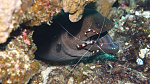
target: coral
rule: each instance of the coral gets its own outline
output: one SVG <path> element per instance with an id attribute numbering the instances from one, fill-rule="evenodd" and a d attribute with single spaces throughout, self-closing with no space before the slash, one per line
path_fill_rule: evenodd
<path id="1" fill-rule="evenodd" d="M 18 11 L 19 7 L 20 9 L 21 1 L 19 0 L 10 0 L 4 1 L 6 0 L 0 0 L 0 43 L 4 43 L 7 39 L 9 36 L 9 34 L 12 30 L 14 22 L 11 20 L 13 12 L 16 11 Z"/>
<path id="2" fill-rule="evenodd" d="M 53 17 L 55 15 L 59 13 L 60 13 L 61 9 L 64 9 L 65 12 L 69 12 L 70 13 L 69 17 L 72 22 L 76 22 L 81 19 L 84 7 L 89 3 L 97 0 L 80 0 L 82 1 L 74 0 L 12 0 L 6 1 L 0 0 L 1 4 L 0 5 L 0 19 L 0 43 L 2 43 L 6 42 L 6 41 L 9 36 L 11 31 L 16 29 L 21 25 L 19 24 L 23 24 L 31 26 L 37 26 L 47 22 L 48 24 L 52 24 L 50 23 L 49 23 Z"/>
<path id="3" fill-rule="evenodd" d="M 150 75 L 149 77 L 150 69 L 150 42 L 150 36 L 149 31 L 150 33 L 150 27 L 149 22 L 150 20 L 148 16 L 148 18 L 143 15 L 142 14 L 144 11 L 139 15 L 134 14 L 136 13 L 129 12 L 130 10 L 134 12 L 138 11 L 133 8 L 130 8 L 131 4 L 130 6 L 125 5 L 131 9 L 127 10 L 122 9 L 122 6 L 117 8 L 113 8 L 112 14 L 111 18 L 116 20 L 112 20 L 115 21 L 115 26 L 110 32 L 111 34 L 114 30 L 114 38 L 119 45 L 120 45 L 120 49 L 118 53 L 116 54 L 118 58 L 118 59 L 108 55 L 106 56 L 111 58 L 109 59 L 114 59 L 118 61 L 114 62 L 110 61 L 101 61 L 104 59 L 97 61 L 92 62 L 94 63 L 89 63 L 85 64 L 81 63 L 74 68 L 73 72 L 68 72 L 76 65 L 72 65 L 56 66 L 59 67 L 54 69 L 46 76 L 50 78 L 46 82 L 48 83 L 67 83 L 71 82 L 76 83 L 111 83 L 115 84 L 120 83 L 149 83 L 150 81 Z M 38 80 L 38 79 L 37 75 L 33 77 L 37 78 L 31 81 L 37 82 Z M 39 74 L 39 80 L 40 78 L 42 82 L 41 76 Z M 54 67 L 55 66 L 51 66 L 47 68 Z M 44 72 L 47 69 L 43 69 Z M 90 60 L 86 60 L 86 62 L 88 61 Z M 45 66 L 44 64 L 41 66 Z M 70 75 L 66 74 L 70 73 Z M 99 56 L 98 59 L 100 58 Z M 58 79 L 63 79 L 61 80 Z"/>
<path id="4" fill-rule="evenodd" d="M 84 8 L 87 4 L 91 2 L 95 1 L 97 0 L 63 0 L 63 9 L 65 12 L 69 12 L 70 13 L 69 16 L 70 21 L 75 22 L 79 21 L 82 17 L 83 12 Z"/>
<path id="5" fill-rule="evenodd" d="M 128 13 L 134 13 L 135 12 L 136 4 L 135 0 L 128 0 L 130 1 L 126 0 L 118 0 L 118 2 L 120 5 L 119 9 L 120 8 L 124 10 Z M 129 6 L 127 6 L 128 3 Z"/>
<path id="6" fill-rule="evenodd" d="M 10 0 L 6 1 L 0 0 L 0 19 L 0 43 L 4 43 L 7 40 L 8 44 L 6 46 L 6 50 L 4 47 L 4 49 L 0 51 L 0 83 L 6 84 L 7 83 L 11 83 L 15 84 L 18 83 L 28 83 L 29 79 L 38 71 L 39 71 L 40 66 L 37 60 L 34 60 L 34 51 L 36 50 L 36 46 L 35 45 L 32 41 L 32 37 L 33 31 L 29 31 L 28 29 L 24 29 L 21 25 L 35 26 L 42 25 L 40 24 L 48 22 L 48 24 L 52 24 L 50 23 L 53 16 L 59 13 L 63 7 L 65 7 L 71 3 L 63 4 L 62 5 L 62 0 Z M 78 8 L 77 9 L 71 8 L 71 10 L 67 12 L 72 12 L 69 14 L 72 14 L 74 10 L 80 12 L 80 14 L 82 13 L 80 9 L 80 8 L 83 10 L 86 4 L 95 0 L 88 1 L 86 0 L 81 3 L 77 3 L 75 4 L 80 4 Z M 17 34 L 15 37 L 10 35 L 10 33 L 15 34 L 18 29 L 19 29 L 23 30 L 21 34 Z M 9 37 L 10 37 L 11 41 L 9 40 L 6 39 Z M 63 2 L 67 1 L 68 0 L 63 0 Z M 0 49 L 2 49 L 2 46 L 0 46 Z M 14 38 L 12 40 L 12 37 L 14 37 Z M 13 29 L 13 33 L 12 31 Z"/>
<path id="7" fill-rule="evenodd" d="M 5 50 L 0 50 L 0 83 L 4 84 L 9 83 L 15 83 L 13 84 L 22 83 L 28 83 L 29 79 L 33 76 L 34 77 L 30 82 L 34 84 L 41 83 L 84 83 L 115 83 L 113 84 L 120 83 L 150 83 L 150 77 L 149 75 L 150 71 L 150 40 L 150 26 L 149 24 L 150 20 L 149 16 L 144 17 L 145 12 L 142 10 L 147 10 L 149 15 L 149 6 L 148 4 L 149 0 L 118 0 L 119 7 L 112 9 L 112 5 L 116 0 L 101 0 L 97 1 L 97 5 L 98 4 L 97 8 L 102 14 L 107 16 L 111 18 L 115 22 L 114 35 L 113 33 L 115 41 L 120 44 L 120 51 L 116 54 L 118 58 L 117 62 L 97 60 L 94 60 L 92 64 L 90 58 L 90 63 L 85 64 L 81 63 L 74 68 L 73 73 L 71 73 L 73 65 L 68 65 L 56 66 L 58 65 L 51 66 L 47 65 L 42 62 L 39 62 L 43 65 L 39 72 L 40 65 L 38 60 L 34 60 L 34 54 L 33 54 L 36 49 L 35 45 L 32 41 L 32 32 L 27 29 L 19 28 L 23 30 L 21 34 L 19 34 L 12 39 L 7 45 Z M 78 21 L 82 16 L 83 10 L 86 5 L 91 2 L 95 1 L 97 0 L 36 0 L 11 0 L 3 1 L 5 0 L 0 0 L 0 43 L 4 43 L 7 39 L 9 35 L 12 30 L 16 31 L 22 24 L 32 26 L 36 25 L 37 26 L 43 23 L 48 22 L 53 18 L 53 16 L 59 13 L 61 9 L 65 9 L 63 10 L 70 13 L 69 17 L 72 22 Z M 139 63 L 140 65 L 135 61 L 139 59 L 139 57 L 143 64 Z M 135 10 L 141 14 L 134 15 Z M 124 41 L 121 45 L 120 41 Z M 118 13 L 114 12 L 117 11 Z M 113 30 L 109 31 L 112 32 Z M 38 73 L 35 75 L 33 74 Z M 70 73 L 69 75 L 66 74 Z"/>
<path id="8" fill-rule="evenodd" d="M 97 3 L 97 11 L 101 13 L 103 16 L 107 17 L 109 14 L 112 8 L 112 5 L 117 1 L 115 0 L 98 0 Z"/>
<path id="9" fill-rule="evenodd" d="M 113 7 L 110 12 L 108 16 L 106 17 L 113 21 L 115 21 L 119 20 L 119 18 L 117 18 L 123 16 L 124 12 L 122 9 L 119 9 L 115 7 Z"/>
<path id="10" fill-rule="evenodd" d="M 120 1 L 126 1 L 124 2 L 118 2 L 119 4 L 120 5 L 115 8 L 114 8 L 109 12 L 111 13 L 109 17 L 115 22 L 115 27 L 108 33 L 111 33 L 114 39 L 120 45 L 120 49 L 118 53 L 114 55 L 118 56 L 118 59 L 113 56 L 109 55 L 106 54 L 105 57 L 102 58 L 102 54 L 100 57 L 95 57 L 92 63 L 91 60 L 93 59 L 86 60 L 87 64 L 83 64 L 81 60 L 79 64 L 79 65 L 72 65 L 56 66 L 58 65 L 46 67 L 48 68 L 47 69 L 57 66 L 55 68 L 49 72 L 48 73 L 49 75 L 46 74 L 47 78 L 48 76 L 47 83 L 70 83 L 70 82 L 75 84 L 82 83 L 92 83 L 90 84 L 96 83 L 94 84 L 103 83 L 103 84 L 110 83 L 115 84 L 120 83 L 124 84 L 125 83 L 136 83 L 134 84 L 141 83 L 145 83 L 145 84 L 150 82 L 150 75 L 149 77 L 150 69 L 150 33 L 149 35 L 150 30 L 150 26 L 149 24 L 150 20 L 149 16 L 148 18 L 143 15 L 144 11 L 139 15 L 132 13 L 136 11 L 139 12 L 141 11 L 138 10 L 143 8 L 144 7 L 139 7 L 137 11 L 137 7 L 133 5 L 132 7 L 129 0 L 117 0 Z M 39 75 L 34 76 L 33 80 L 30 81 L 34 82 L 39 83 L 38 81 L 44 81 L 41 77 L 41 73 L 37 74 Z M 111 57 L 109 59 L 114 59 L 115 59 L 115 62 L 111 61 L 104 61 L 103 58 L 104 58 L 108 59 L 107 57 Z M 47 66 L 43 63 L 41 63 L 43 67 Z M 95 60 L 95 58 L 101 59 L 102 60 Z M 44 67 L 43 72 L 47 70 Z M 124 7 L 130 9 L 124 9 Z M 72 69 L 74 69 L 72 73 L 71 74 Z M 123 5 L 120 4 L 122 3 Z M 75 68 L 73 67 L 76 66 Z M 70 73 L 69 75 L 67 74 Z"/>
<path id="11" fill-rule="evenodd" d="M 24 14 L 24 19 L 22 19 L 22 21 L 26 20 L 25 23 L 26 21 L 26 25 L 32 26 L 37 25 L 37 26 L 41 24 L 42 23 L 47 22 L 52 19 L 53 15 L 55 15 L 59 13 L 61 11 L 62 7 L 61 0 L 38 0 L 30 7 L 28 7 Z"/>
<path id="12" fill-rule="evenodd" d="M 110 20 L 117 21 L 118 20 L 117 17 L 119 17 L 123 16 L 124 13 L 135 13 L 136 4 L 135 0 L 128 0 L 130 1 L 126 0 L 119 0 L 114 3 L 118 5 L 115 5 L 118 7 L 112 7 L 113 3 L 109 5 L 111 6 L 108 8 L 108 10 L 104 10 L 105 12 L 106 11 L 107 15 L 106 13 L 106 17 L 110 19 Z M 102 12 L 103 12 L 103 10 L 101 11 Z M 127 6 L 128 5 L 130 6 Z"/>
<path id="13" fill-rule="evenodd" d="M 147 77 L 146 81 L 147 79 L 149 82 L 150 77 L 146 74 L 149 73 L 150 67 L 149 68 L 150 57 L 149 59 L 150 53 L 149 54 L 150 48 L 149 50 L 150 43 L 149 45 L 150 39 L 149 35 L 150 29 L 149 21 L 150 21 L 148 14 L 149 16 L 149 11 L 142 11 L 143 9 L 143 7 L 138 7 L 138 8 L 132 4 L 134 6 L 131 6 L 129 2 L 127 4 L 129 3 L 129 6 L 126 5 L 125 2 L 123 2 L 121 3 L 125 5 L 128 6 L 124 9 L 121 9 L 124 10 L 124 16 L 120 17 L 122 18 L 120 19 L 115 20 L 115 25 L 116 23 L 114 30 L 113 30 L 109 32 L 115 31 L 114 38 L 119 45 L 120 47 L 119 52 L 117 54 L 118 58 L 119 56 L 120 61 L 126 61 L 128 63 L 136 63 L 134 64 L 130 64 L 132 65 L 131 69 L 139 71 L 142 75 L 143 73 L 143 79 L 145 75 L 145 77 Z M 120 7 L 118 7 L 119 10 L 121 8 Z M 129 8 L 127 11 L 126 8 Z M 141 79 L 140 79 L 140 80 L 144 81 Z M 122 2 L 118 2 L 120 3 Z M 146 3 L 145 1 L 144 3 Z M 138 5 L 137 3 L 136 5 Z M 141 77 L 142 79 L 142 76 Z"/>
<path id="14" fill-rule="evenodd" d="M 13 39 L 12 40 L 7 46 L 5 51 L 0 51 L 0 82 L 3 84 L 13 84 L 28 83 L 29 79 L 39 70 L 40 66 L 38 61 L 37 60 L 33 60 L 34 56 L 33 52 L 34 53 L 36 49 L 36 47 L 34 43 L 33 44 L 31 37 L 32 39 L 32 33 L 34 32 L 31 32 L 25 29 L 22 33 L 22 34 L 18 36 Z M 27 40 L 28 40 L 28 42 L 24 42 Z"/>
<path id="15" fill-rule="evenodd" d="M 150 78 L 145 76 L 145 74 L 144 74 L 135 68 L 140 68 L 141 67 L 137 67 L 135 63 L 129 63 L 121 64 L 119 61 L 115 62 L 109 61 L 105 61 L 97 60 L 99 61 L 88 63 L 90 62 L 85 62 L 88 64 L 85 64 L 82 62 L 77 66 L 74 69 L 72 73 L 70 72 L 74 66 L 75 65 L 63 65 L 59 66 L 55 64 L 54 66 L 48 66 L 49 63 L 46 64 L 42 62 L 41 63 L 43 67 L 41 68 L 41 72 L 40 72 L 34 76 L 31 80 L 31 83 L 34 84 L 41 83 L 56 84 L 69 84 L 71 81 L 71 84 L 88 83 L 93 84 L 103 84 L 110 83 L 114 84 L 121 83 L 123 84 L 128 83 L 146 83 L 150 82 Z M 88 59 L 91 60 L 91 59 L 92 58 Z M 69 75 L 67 74 L 70 73 Z M 45 81 L 46 79 L 46 83 Z M 43 74 L 44 73 L 46 74 Z"/>
<path id="16" fill-rule="evenodd" d="M 76 64 L 72 65 L 64 65 L 58 66 L 56 65 L 47 67 L 47 66 L 46 64 L 42 63 L 41 63 L 44 68 L 43 68 L 43 72 L 44 72 L 48 69 L 56 66 L 56 68 L 55 68 L 46 74 L 47 78 L 48 76 L 47 83 L 64 83 L 66 84 L 71 82 L 71 83 L 75 84 L 82 83 L 87 84 L 85 83 L 94 84 L 100 84 L 98 83 L 107 84 L 105 83 L 118 84 L 132 83 L 139 84 L 148 84 L 150 81 L 150 74 L 149 76 L 150 70 L 150 26 L 149 22 L 150 22 L 148 5 L 145 7 L 140 3 L 142 1 L 141 0 L 133 0 L 131 1 L 136 1 L 137 8 L 134 4 L 130 4 L 130 0 L 118 0 L 118 3 L 119 3 L 115 9 L 114 7 L 111 13 L 110 18 L 114 21 L 115 25 L 109 32 L 114 39 L 119 45 L 120 49 L 118 53 L 114 54 L 114 55 L 118 57 L 118 59 L 113 56 L 108 55 L 104 55 L 107 56 L 102 58 L 110 57 L 110 59 L 115 59 L 115 62 L 111 61 L 104 61 L 101 57 L 103 56 L 98 57 L 92 56 L 95 57 L 93 61 L 90 57 L 88 61 L 87 59 L 85 65 L 82 60 L 77 66 Z M 38 73 L 40 74 L 34 76 L 33 80 L 30 81 L 33 82 L 40 83 L 37 81 L 44 81 L 41 77 L 41 73 Z M 144 5 L 148 3 L 144 1 L 149 1 L 147 0 L 142 0 Z M 148 13 L 146 11 L 142 11 L 145 10 L 142 8 L 148 8 L 147 9 Z M 101 58 L 101 60 L 95 60 L 95 58 Z M 136 11 L 140 13 L 141 14 L 133 13 Z M 125 1 L 123 2 L 119 2 L 120 1 Z M 146 17 L 145 13 L 147 13 Z M 45 68 L 46 66 L 47 68 L 46 70 Z M 69 75 L 67 74 L 70 73 Z"/>
<path id="17" fill-rule="evenodd" d="M 123 20 L 120 23 L 119 21 L 120 27 L 121 25 L 123 29 L 124 30 L 119 32 L 120 34 L 118 35 L 122 34 L 123 31 L 125 35 L 126 35 L 126 39 L 128 39 L 126 46 L 128 47 L 126 47 L 127 51 L 126 49 L 127 52 L 125 53 L 132 54 L 137 57 L 135 58 L 137 59 L 141 58 L 144 61 L 144 59 L 146 59 L 148 58 L 145 58 L 146 52 L 147 54 L 149 50 L 148 47 L 150 44 L 149 45 L 150 39 L 148 36 L 150 31 L 149 26 L 149 25 L 146 20 L 147 18 L 142 17 L 138 16 L 130 15 L 126 15 L 128 16 L 123 19 L 126 21 L 125 24 Z M 145 61 L 146 63 L 149 61 L 147 60 Z M 144 53 L 143 51 L 144 49 Z M 126 19 L 128 20 L 125 20 Z"/>
<path id="18" fill-rule="evenodd" d="M 4 0 L 0 1 L 1 3 L 0 10 L 3 12 L 0 12 L 0 18 L 2 18 L 0 22 L 0 43 L 2 43 L 6 42 L 7 38 L 8 38 L 11 31 L 17 29 L 20 25 L 21 24 L 25 24 L 31 26 L 37 25 L 35 26 L 37 26 L 41 24 L 42 23 L 47 22 L 52 19 L 53 15 L 57 14 L 58 13 L 59 13 L 62 8 L 61 4 L 61 0 L 51 0 L 53 1 L 45 0 L 36 0 L 38 1 L 32 0 L 21 0 L 23 1 L 17 0 L 2 1 Z"/>

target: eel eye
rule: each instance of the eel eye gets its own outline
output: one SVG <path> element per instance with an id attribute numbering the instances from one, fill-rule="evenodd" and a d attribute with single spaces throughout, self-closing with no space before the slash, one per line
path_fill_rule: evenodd
<path id="1" fill-rule="evenodd" d="M 95 27 L 99 29 L 101 26 L 99 23 L 95 23 Z"/>

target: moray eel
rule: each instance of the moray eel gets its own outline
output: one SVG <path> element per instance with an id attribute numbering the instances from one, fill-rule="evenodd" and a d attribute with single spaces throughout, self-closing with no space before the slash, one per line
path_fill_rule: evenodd
<path id="1" fill-rule="evenodd" d="M 51 26 L 46 25 L 38 26 L 40 28 L 35 28 L 35 31 L 33 35 L 33 39 L 35 43 L 37 46 L 37 50 L 35 53 L 36 58 L 38 58 L 50 61 L 66 61 L 68 60 L 80 58 L 82 56 L 86 57 L 94 55 L 92 54 L 95 53 L 99 52 L 112 53 L 116 53 L 120 47 L 112 40 L 107 31 L 111 29 L 114 25 L 113 24 L 110 20 L 105 17 L 104 18 L 101 14 L 94 10 L 86 9 L 84 12 L 83 17 L 80 21 L 73 23 L 69 21 L 68 14 L 59 15 L 55 17 L 54 16 L 53 22 Z"/>

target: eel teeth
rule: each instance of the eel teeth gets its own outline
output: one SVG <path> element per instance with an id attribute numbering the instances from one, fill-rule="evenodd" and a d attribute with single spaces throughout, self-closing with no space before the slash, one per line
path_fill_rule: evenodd
<path id="1" fill-rule="evenodd" d="M 77 48 L 82 48 L 87 46 L 88 45 L 96 43 L 96 41 L 86 41 L 85 43 L 81 44 L 82 45 L 77 44 Z"/>

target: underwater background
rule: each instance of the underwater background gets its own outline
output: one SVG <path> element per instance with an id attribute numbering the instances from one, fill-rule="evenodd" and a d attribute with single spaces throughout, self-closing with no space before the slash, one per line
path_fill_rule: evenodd
<path id="1" fill-rule="evenodd" d="M 140 84 L 150 84 L 150 23 L 150 1 L 148 0 L 8 0 L 6 1 L 0 0 L 0 34 L 0 83 L 3 84 L 51 84 L 123 84 L 127 83 Z M 68 13 L 68 20 L 75 23 L 79 21 L 83 18 L 84 9 L 91 9 L 96 10 L 104 16 L 113 22 L 114 27 L 108 31 L 113 40 L 119 45 L 119 51 L 113 54 L 103 53 L 98 53 L 93 56 L 85 58 L 62 62 L 55 62 L 43 60 L 37 57 L 35 53 L 38 49 L 36 44 L 34 40 L 37 36 L 35 34 L 37 29 L 44 28 L 49 28 L 53 23 L 53 19 L 58 16 L 63 14 Z"/>

